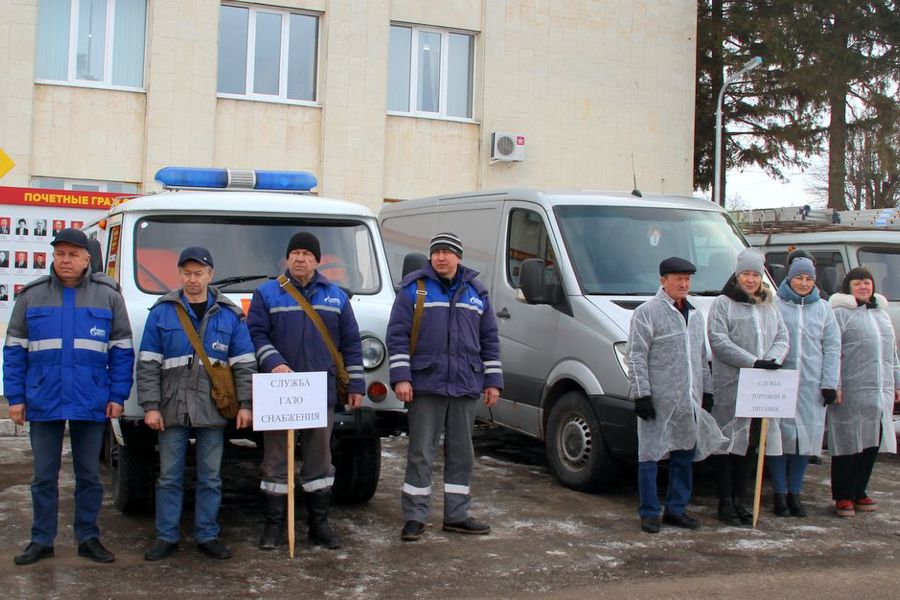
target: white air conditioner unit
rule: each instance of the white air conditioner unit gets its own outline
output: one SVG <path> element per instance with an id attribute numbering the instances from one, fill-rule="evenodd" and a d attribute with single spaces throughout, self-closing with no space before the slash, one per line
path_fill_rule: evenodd
<path id="1" fill-rule="evenodd" d="M 525 160 L 525 136 L 519 134 L 496 132 L 491 133 L 491 160 L 496 161 L 521 161 Z"/>

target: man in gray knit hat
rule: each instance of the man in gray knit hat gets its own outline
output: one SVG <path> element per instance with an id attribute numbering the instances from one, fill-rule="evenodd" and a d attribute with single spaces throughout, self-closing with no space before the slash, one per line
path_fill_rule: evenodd
<path id="1" fill-rule="evenodd" d="M 409 442 L 406 472 L 402 493 L 403 527 L 401 537 L 404 541 L 417 541 L 424 532 L 430 506 L 433 460 L 443 431 L 444 435 L 444 531 L 466 534 L 488 534 L 491 527 L 469 515 L 471 477 L 474 458 L 471 435 L 475 414 L 475 402 L 482 393 L 487 406 L 495 405 L 503 385 L 497 326 L 486 288 L 476 278 L 477 272 L 462 265 L 463 244 L 453 233 L 440 233 L 431 238 L 430 261 L 420 269 L 409 274 L 401 281 L 387 329 L 387 342 L 390 359 L 390 380 L 398 398 L 408 405 Z"/>

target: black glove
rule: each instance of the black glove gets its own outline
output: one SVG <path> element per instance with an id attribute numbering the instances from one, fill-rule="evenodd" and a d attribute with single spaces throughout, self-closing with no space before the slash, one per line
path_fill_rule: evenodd
<path id="1" fill-rule="evenodd" d="M 757 369 L 776 370 L 782 366 L 773 359 L 759 359 L 754 362 L 753 367 Z"/>
<path id="2" fill-rule="evenodd" d="M 655 409 L 653 405 L 651 396 L 647 396 L 635 399 L 635 408 L 634 406 L 635 414 L 640 418 L 646 420 L 651 419 L 649 420 L 655 419 L 656 413 Z"/>
<path id="3" fill-rule="evenodd" d="M 822 389 L 821 392 L 823 398 L 823 402 L 825 406 L 827 406 L 835 402 L 837 397 L 836 390 L 834 389 Z"/>
<path id="4" fill-rule="evenodd" d="M 703 393 L 702 398 L 702 408 L 707 412 L 711 412 L 714 405 L 714 398 L 712 393 Z"/>

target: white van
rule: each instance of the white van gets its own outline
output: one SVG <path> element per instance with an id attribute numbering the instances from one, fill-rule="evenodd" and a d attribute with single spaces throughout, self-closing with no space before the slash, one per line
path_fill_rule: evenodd
<path id="1" fill-rule="evenodd" d="M 706 314 L 713 298 L 731 274 L 739 251 L 746 246 L 740 233 L 719 206 L 699 199 L 598 192 L 561 192 L 526 190 L 501 190 L 425 198 L 384 205 L 379 216 L 394 283 L 402 278 L 401 266 L 409 253 L 426 252 L 431 235 L 445 230 L 458 234 L 464 243 L 463 263 L 481 273 L 480 279 L 489 289 L 499 328 L 505 385 L 500 402 L 490 410 L 479 404 L 479 417 L 545 440 L 550 466 L 561 483 L 576 490 L 599 489 L 612 478 L 620 461 L 636 459 L 636 422 L 628 392 L 624 353 L 632 311 L 659 290 L 658 264 L 670 255 L 686 258 L 697 266 L 691 302 Z"/>
<path id="2" fill-rule="evenodd" d="M 98 238 L 102 249 L 102 269 L 119 282 L 128 310 L 137 350 L 149 309 L 165 292 L 180 286 L 176 264 L 182 248 L 194 245 L 207 246 L 215 259 L 214 285 L 246 311 L 255 287 L 285 271 L 285 249 L 291 235 L 301 229 L 318 236 L 323 251 L 319 271 L 349 291 L 362 338 L 367 394 L 361 411 L 336 412 L 334 430 L 335 498 L 345 502 L 364 502 L 376 492 L 380 469 L 380 437 L 398 433 L 405 427 L 405 410 L 389 388 L 384 334 L 394 296 L 378 225 L 372 212 L 359 204 L 317 197 L 306 192 L 315 186 L 315 178 L 307 173 L 169 168 L 157 172 L 157 178 L 171 191 L 131 198 L 116 204 L 108 213 L 85 228 L 89 236 Z M 157 461 L 156 434 L 143 424 L 143 413 L 133 391 L 125 406 L 125 415 L 112 423 L 107 455 L 112 467 L 115 506 L 126 513 L 148 510 L 153 504 Z M 237 432 L 231 426 L 228 437 L 254 439 L 252 433 Z"/>

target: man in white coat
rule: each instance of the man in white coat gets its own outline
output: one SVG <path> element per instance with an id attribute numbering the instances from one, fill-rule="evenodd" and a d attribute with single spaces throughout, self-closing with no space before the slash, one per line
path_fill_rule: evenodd
<path id="1" fill-rule="evenodd" d="M 638 307 L 632 316 L 627 349 L 631 397 L 635 402 L 635 412 L 638 418 L 639 482 L 641 530 L 648 533 L 657 533 L 660 528 L 660 505 L 657 493 L 657 473 L 659 461 L 669 458 L 669 480 L 662 522 L 676 527 L 697 529 L 701 522 L 685 512 L 692 492 L 692 462 L 701 460 L 718 449 L 727 441 L 708 412 L 713 405 L 712 386 L 705 341 L 706 329 L 703 316 L 687 300 L 692 275 L 697 269 L 688 261 L 675 256 L 661 261 L 659 269 L 661 287 L 655 297 Z"/>

